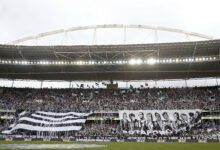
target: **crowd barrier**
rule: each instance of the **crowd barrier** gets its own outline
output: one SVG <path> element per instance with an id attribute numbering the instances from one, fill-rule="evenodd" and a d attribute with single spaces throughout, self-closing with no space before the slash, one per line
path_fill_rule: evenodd
<path id="1" fill-rule="evenodd" d="M 198 139 L 182 138 L 174 139 L 168 138 L 170 139 L 157 138 L 153 138 L 137 137 L 121 138 L 109 137 L 108 139 L 107 137 L 103 138 L 100 137 L 96 138 L 97 137 L 89 138 L 83 138 L 73 137 L 67 138 L 63 137 L 59 138 L 39 138 L 23 137 L 25 138 L 19 137 L 0 137 L 0 141 L 28 141 L 42 141 L 47 142 L 52 141 L 75 142 L 136 142 L 141 143 L 145 142 L 150 143 L 165 143 L 163 142 L 170 143 L 220 143 L 220 139 Z"/>

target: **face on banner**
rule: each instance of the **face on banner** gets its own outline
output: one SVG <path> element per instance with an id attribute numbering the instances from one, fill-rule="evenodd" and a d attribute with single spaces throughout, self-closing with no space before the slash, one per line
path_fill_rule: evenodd
<path id="1" fill-rule="evenodd" d="M 140 120 L 150 120 L 154 121 L 163 120 L 168 120 L 173 121 L 178 120 L 182 120 L 186 122 L 189 122 L 193 120 L 194 119 L 198 118 L 198 117 L 200 114 L 200 110 L 120 110 L 119 113 L 119 119 L 122 120 L 126 120 L 130 121 L 135 119 Z"/>

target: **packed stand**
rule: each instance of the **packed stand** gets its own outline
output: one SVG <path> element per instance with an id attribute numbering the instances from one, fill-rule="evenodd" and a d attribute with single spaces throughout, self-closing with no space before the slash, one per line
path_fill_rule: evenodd
<path id="1" fill-rule="evenodd" d="M 220 96 L 220 87 L 208 87 L 206 88 L 177 88 L 155 89 L 157 88 L 149 89 L 119 89 L 115 90 L 105 89 L 27 89 L 5 88 L 0 95 L 0 109 L 6 110 L 13 110 L 24 109 L 35 110 L 58 111 L 60 110 L 65 111 L 77 111 L 81 112 L 85 111 L 106 110 L 114 111 L 127 109 L 130 110 L 141 110 L 139 109 L 147 110 L 158 109 L 156 110 L 167 109 L 206 109 L 213 110 L 219 106 Z"/>

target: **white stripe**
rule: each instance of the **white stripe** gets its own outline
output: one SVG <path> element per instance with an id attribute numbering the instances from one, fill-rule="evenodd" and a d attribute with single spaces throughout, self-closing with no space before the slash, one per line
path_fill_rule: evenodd
<path id="1" fill-rule="evenodd" d="M 22 129 L 32 131 L 45 131 L 52 132 L 67 131 L 73 131 L 73 130 L 77 131 L 81 129 L 83 127 L 79 126 L 72 126 L 56 127 L 43 127 L 35 126 L 24 124 L 18 124 L 10 130 L 3 131 L 2 133 L 8 134 L 13 133 L 11 132 L 15 130 Z"/>
<path id="2" fill-rule="evenodd" d="M 23 117 L 19 119 L 19 121 L 23 121 L 23 120 L 35 123 L 47 124 L 51 124 L 51 125 L 55 124 L 55 125 L 59 124 L 63 124 L 78 123 L 85 123 L 86 119 L 81 119 L 73 120 L 61 121 L 57 122 L 53 122 L 41 120 L 39 120 L 27 117 Z"/>
<path id="3" fill-rule="evenodd" d="M 79 117 L 83 116 L 87 116 L 91 113 L 77 113 L 75 112 L 61 113 L 47 112 L 43 111 L 36 111 L 36 113 L 48 115 L 56 116 L 60 116 L 73 115 L 79 116 Z"/>
<path id="4" fill-rule="evenodd" d="M 39 115 L 35 114 L 32 114 L 31 116 L 40 118 L 49 120 L 54 121 L 61 121 L 67 119 L 77 119 L 78 117 L 67 116 L 65 117 L 60 118 L 56 118 L 44 116 Z"/>
<path id="5" fill-rule="evenodd" d="M 18 115 L 19 117 L 27 113 L 25 112 L 27 111 L 24 111 L 22 112 Z"/>

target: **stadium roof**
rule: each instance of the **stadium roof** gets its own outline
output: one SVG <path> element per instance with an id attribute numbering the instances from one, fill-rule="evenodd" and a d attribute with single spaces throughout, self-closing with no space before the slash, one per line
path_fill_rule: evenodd
<path id="1" fill-rule="evenodd" d="M 159 63 L 152 65 L 142 64 L 138 65 L 118 64 L 86 65 L 47 65 L 31 64 L 25 65 L 16 64 L 0 63 L 0 78 L 19 79 L 57 80 L 111 80 L 109 79 L 118 80 L 130 80 L 173 79 L 182 78 L 180 79 L 207 77 L 220 77 L 220 63 L 219 59 L 220 55 L 220 40 L 210 40 L 206 41 L 170 43 L 146 44 L 115 45 L 114 45 L 72 46 L 27 46 L 5 45 L 0 45 L 0 60 L 19 61 L 98 61 L 115 61 L 137 59 L 146 60 L 151 58 L 160 59 L 187 59 L 191 60 L 191 58 L 204 58 L 204 61 L 176 63 Z M 215 61 L 205 61 L 205 57 L 214 57 Z"/>

